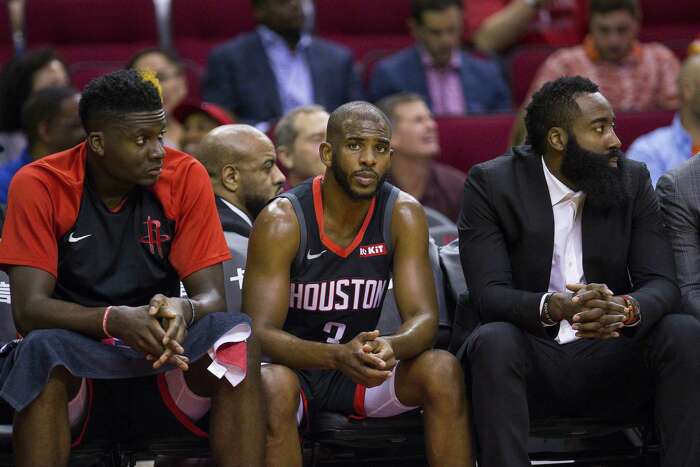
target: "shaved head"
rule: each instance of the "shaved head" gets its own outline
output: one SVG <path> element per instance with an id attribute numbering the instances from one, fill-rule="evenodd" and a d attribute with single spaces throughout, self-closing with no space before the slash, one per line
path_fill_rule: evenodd
<path id="1" fill-rule="evenodd" d="M 378 124 L 387 130 L 389 139 L 391 136 L 391 125 L 387 116 L 377 107 L 367 102 L 361 101 L 353 101 L 338 107 L 330 116 L 327 128 L 327 140 L 332 144 L 340 139 L 342 140 L 350 127 L 356 126 L 359 122 L 368 121 Z"/>
<path id="2" fill-rule="evenodd" d="M 210 177 L 215 194 L 235 205 L 246 213 L 253 220 L 268 201 L 281 192 L 285 178 L 276 165 L 276 155 L 274 145 L 264 133 L 249 125 L 235 124 L 220 126 L 210 131 L 199 144 L 194 155 L 205 167 Z"/>
<path id="3" fill-rule="evenodd" d="M 679 75 L 679 93 L 681 105 L 681 114 L 690 112 L 694 115 L 694 119 L 700 118 L 700 55 L 694 55 L 685 60 Z"/>
<path id="4" fill-rule="evenodd" d="M 201 142 L 196 152 L 195 156 L 205 167 L 211 176 L 216 176 L 226 164 L 237 164 L 245 161 L 261 151 L 265 151 L 273 146 L 271 140 L 261 131 L 251 126 L 242 124 L 222 125 L 209 132 Z"/>

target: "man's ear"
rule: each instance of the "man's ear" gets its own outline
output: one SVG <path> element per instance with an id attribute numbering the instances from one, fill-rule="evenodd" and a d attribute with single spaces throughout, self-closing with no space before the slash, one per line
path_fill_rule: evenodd
<path id="1" fill-rule="evenodd" d="M 319 149 L 320 157 L 322 162 L 326 167 L 330 167 L 332 163 L 333 155 L 333 151 L 332 144 L 327 141 L 325 141 L 320 144 Z"/>
<path id="2" fill-rule="evenodd" d="M 565 149 L 568 142 L 568 132 L 564 129 L 560 127 L 551 127 L 547 134 L 547 143 L 554 149 L 559 152 L 563 152 Z"/>
<path id="3" fill-rule="evenodd" d="M 100 156 L 104 156 L 104 132 L 90 132 L 87 137 L 87 143 L 92 151 L 93 152 Z"/>
<path id="4" fill-rule="evenodd" d="M 234 165 L 228 164 L 223 167 L 220 174 L 220 180 L 223 187 L 228 190 L 235 193 L 238 189 L 240 184 L 240 173 Z"/>
<path id="5" fill-rule="evenodd" d="M 288 171 L 292 170 L 294 167 L 294 162 L 290 152 L 286 145 L 282 145 L 276 148 L 277 159 L 282 166 Z"/>
<path id="6" fill-rule="evenodd" d="M 49 125 L 49 121 L 42 121 L 38 124 L 36 133 L 39 140 L 43 143 L 47 143 L 50 139 L 49 133 L 50 133 Z"/>

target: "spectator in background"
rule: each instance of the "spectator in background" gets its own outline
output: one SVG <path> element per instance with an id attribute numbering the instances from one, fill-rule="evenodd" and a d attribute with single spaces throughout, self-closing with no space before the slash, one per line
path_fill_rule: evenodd
<path id="1" fill-rule="evenodd" d="M 579 43 L 585 35 L 585 2 L 581 0 L 464 0 L 464 16 L 465 26 L 475 47 L 485 53 L 502 53 L 519 42 L 530 42 L 555 46 L 570 46 Z"/>
<path id="2" fill-rule="evenodd" d="M 320 144 L 326 140 L 326 131 L 329 115 L 322 106 L 313 105 L 299 107 L 284 115 L 275 128 L 275 140 L 277 147 L 277 157 L 287 173 L 287 187 L 292 188 L 311 177 L 325 174 L 326 166 L 322 163 L 319 151 Z"/>
<path id="3" fill-rule="evenodd" d="M 688 52 L 687 53 L 688 57 L 695 55 L 700 54 L 700 34 L 698 34 L 698 36 L 691 43 L 688 48 Z"/>
<path id="4" fill-rule="evenodd" d="M 236 117 L 247 123 L 257 124 L 264 131 L 285 113 L 300 105 L 319 104 L 331 110 L 346 102 L 362 98 L 362 92 L 359 79 L 354 70 L 353 58 L 347 49 L 303 32 L 304 17 L 300 0 L 251 0 L 255 16 L 259 24 L 255 31 L 240 36 L 213 49 L 209 57 L 207 69 L 202 82 L 202 92 L 205 100 L 218 104 L 232 111 Z"/>
<path id="5" fill-rule="evenodd" d="M 6 64 L 0 73 L 0 143 L 5 149 L 0 162 L 15 160 L 27 145 L 26 137 L 22 131 L 22 124 L 21 119 L 22 109 L 27 100 L 33 93 L 50 86 L 62 86 L 69 85 L 70 81 L 67 69 L 65 65 L 52 49 L 47 48 L 27 52 L 14 58 Z"/>
<path id="6" fill-rule="evenodd" d="M 388 181 L 415 197 L 422 205 L 436 210 L 456 222 L 460 212 L 461 193 L 466 175 L 457 169 L 433 160 L 439 155 L 440 149 L 436 122 L 422 97 L 416 94 L 400 93 L 380 100 L 377 105 L 390 119 L 392 126 L 391 146 L 394 151 Z"/>
<path id="7" fill-rule="evenodd" d="M 80 120 L 78 110 L 79 95 L 75 89 L 66 86 L 45 88 L 32 95 L 27 102 L 22 112 L 22 127 L 27 139 L 27 145 L 17 159 L 9 162 L 0 168 L 0 203 L 6 204 L 9 185 L 14 174 L 23 166 L 42 157 L 68 149 L 80 143 L 86 136 Z"/>
<path id="8" fill-rule="evenodd" d="M 178 106 L 173 113 L 173 117 L 181 124 L 183 129 L 179 143 L 181 150 L 190 154 L 195 154 L 197 146 L 206 135 L 212 130 L 218 126 L 231 124 L 235 122 L 226 111 L 217 105 L 205 102 L 188 102 Z"/>
<path id="9" fill-rule="evenodd" d="M 253 127 L 246 125 L 225 125 L 215 129 L 205 136 L 195 153 L 195 157 L 205 166 L 210 177 L 223 230 L 236 233 L 245 237 L 249 236 L 253 221 L 268 202 L 282 191 L 285 178 L 276 165 L 275 147 L 266 135 Z"/>
<path id="10" fill-rule="evenodd" d="M 597 84 L 616 112 L 674 109 L 678 108 L 678 91 L 677 80 L 680 64 L 671 50 L 659 43 L 641 43 L 637 40 L 641 18 L 641 12 L 638 0 L 590 0 L 590 11 L 589 34 L 581 45 L 556 51 L 545 61 L 536 74 L 525 102 L 526 105 L 535 91 L 541 88 L 543 84 L 563 76 L 581 75 L 588 78 Z M 513 143 L 519 143 L 524 139 L 523 110 L 514 129 Z"/>
<path id="11" fill-rule="evenodd" d="M 680 110 L 674 117 L 672 124 L 666 127 L 660 128 L 637 138 L 630 147 L 627 153 L 628 157 L 645 163 L 651 175 L 652 184 L 656 184 L 658 179 L 666 172 L 680 165 L 692 156 L 700 152 L 700 55 L 696 55 L 687 59 L 681 71 L 679 78 L 679 88 Z"/>
<path id="12" fill-rule="evenodd" d="M 462 115 L 470 113 L 480 113 L 506 111 L 511 107 L 509 91 L 499 66 L 496 62 L 474 56 L 460 49 L 463 25 L 461 0 L 412 0 L 412 16 L 409 20 L 409 26 L 416 41 L 416 45 L 398 52 L 380 61 L 372 73 L 369 86 L 371 99 L 375 101 L 398 92 L 411 92 L 421 95 L 435 115 Z"/>
<path id="13" fill-rule="evenodd" d="M 187 81 L 184 71 L 184 67 L 178 56 L 169 50 L 157 48 L 147 48 L 136 53 L 127 63 L 127 69 L 152 70 L 161 84 L 162 91 L 163 107 L 166 113 L 167 129 L 164 139 L 165 145 L 179 149 L 183 130 L 182 126 L 178 120 L 174 118 L 172 114 L 179 104 L 185 100 L 188 94 Z"/>

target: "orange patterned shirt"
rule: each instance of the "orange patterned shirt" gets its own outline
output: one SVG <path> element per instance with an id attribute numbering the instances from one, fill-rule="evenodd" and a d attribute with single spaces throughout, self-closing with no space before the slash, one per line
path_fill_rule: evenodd
<path id="1" fill-rule="evenodd" d="M 654 43 L 637 44 L 631 53 L 619 63 L 607 62 L 597 59 L 589 40 L 582 45 L 558 50 L 548 57 L 538 71 L 532 84 L 526 102 L 545 83 L 563 76 L 581 75 L 590 79 L 596 83 L 616 111 L 646 111 L 662 109 L 678 109 L 678 96 L 677 77 L 680 70 L 680 63 L 672 51 L 662 44 Z"/>

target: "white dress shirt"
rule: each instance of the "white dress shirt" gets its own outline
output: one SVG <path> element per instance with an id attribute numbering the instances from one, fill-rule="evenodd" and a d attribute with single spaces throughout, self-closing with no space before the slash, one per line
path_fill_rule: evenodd
<path id="1" fill-rule="evenodd" d="M 552 262 L 548 292 L 567 292 L 566 284 L 585 283 L 582 256 L 581 216 L 586 195 L 581 191 L 575 192 L 566 186 L 551 173 L 542 158 L 543 168 L 552 206 L 554 221 L 554 240 Z M 568 321 L 562 319 L 556 341 L 560 344 L 565 344 L 579 339 Z M 546 294 L 542 298 L 540 305 L 541 310 Z"/>

